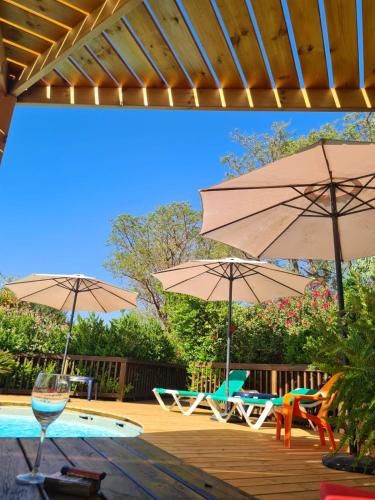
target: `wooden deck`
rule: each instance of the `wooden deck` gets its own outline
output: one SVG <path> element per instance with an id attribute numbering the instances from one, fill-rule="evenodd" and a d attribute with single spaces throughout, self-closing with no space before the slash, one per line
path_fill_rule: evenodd
<path id="1" fill-rule="evenodd" d="M 274 440 L 274 426 L 271 422 L 262 431 L 252 431 L 247 426 L 236 424 L 221 424 L 210 420 L 206 411 L 200 411 L 194 415 L 186 417 L 176 412 L 165 413 L 156 403 L 125 403 L 98 401 L 72 400 L 69 408 L 128 418 L 141 424 L 145 430 L 141 438 L 189 464 L 198 468 L 242 490 L 263 500 L 296 499 L 302 500 L 319 499 L 319 486 L 322 481 L 336 482 L 344 485 L 360 487 L 375 491 L 375 476 L 361 475 L 330 470 L 321 465 L 321 456 L 328 451 L 320 446 L 315 433 L 296 428 L 293 433 L 292 449 L 286 450 L 280 442 Z M 0 396 L 0 403 L 17 402 L 26 404 L 30 399 L 26 397 Z M 170 457 L 166 462 L 172 462 L 174 458 Z"/>

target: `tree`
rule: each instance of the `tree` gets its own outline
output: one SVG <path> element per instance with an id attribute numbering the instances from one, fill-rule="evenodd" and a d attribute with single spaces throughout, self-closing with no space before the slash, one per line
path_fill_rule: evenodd
<path id="1" fill-rule="evenodd" d="M 247 173 L 286 156 L 293 154 L 308 146 L 313 144 L 322 139 L 333 139 L 359 141 L 375 141 L 375 117 L 373 113 L 350 113 L 340 119 L 323 125 L 318 129 L 313 129 L 305 135 L 298 135 L 290 128 L 290 124 L 285 122 L 276 122 L 272 124 L 270 132 L 249 134 L 236 130 L 232 135 L 233 141 L 241 145 L 245 151 L 242 156 L 238 156 L 234 153 L 228 153 L 221 158 L 221 163 L 225 166 L 227 177 L 233 177 Z M 324 285 L 335 286 L 335 276 L 333 264 L 327 261 L 307 260 L 302 261 L 291 259 L 288 263 L 290 268 L 299 273 L 316 277 Z"/>
<path id="2" fill-rule="evenodd" d="M 180 264 L 191 259 L 225 256 L 228 252 L 227 246 L 200 237 L 201 212 L 193 210 L 190 204 L 186 202 L 180 202 L 158 207 L 155 211 L 145 216 L 134 216 L 127 214 L 121 215 L 113 221 L 109 243 L 114 249 L 105 265 L 115 276 L 128 282 L 139 294 L 141 300 L 155 311 L 165 325 L 167 321 L 167 312 L 162 308 L 165 301 L 160 284 L 152 275 L 154 272 Z"/>

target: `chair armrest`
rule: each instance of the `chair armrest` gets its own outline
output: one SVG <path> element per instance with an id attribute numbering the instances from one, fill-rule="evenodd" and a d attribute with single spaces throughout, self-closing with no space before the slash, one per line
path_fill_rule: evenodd
<path id="1" fill-rule="evenodd" d="M 298 404 L 301 400 L 306 401 L 304 400 L 313 401 L 323 401 L 327 400 L 319 394 L 320 393 L 313 395 L 293 394 L 289 393 L 283 396 L 283 407 L 289 407 L 291 406 L 291 402 L 293 402 L 293 406 L 294 405 Z"/>

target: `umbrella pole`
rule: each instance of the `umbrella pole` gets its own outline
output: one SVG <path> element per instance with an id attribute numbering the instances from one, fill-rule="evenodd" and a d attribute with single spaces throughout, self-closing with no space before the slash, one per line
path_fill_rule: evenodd
<path id="1" fill-rule="evenodd" d="M 79 288 L 80 280 L 78 277 L 76 284 L 76 286 L 74 290 L 74 297 L 72 310 L 69 325 L 69 330 L 67 335 L 66 340 L 63 359 L 61 370 L 61 374 L 64 374 L 65 365 L 66 361 L 69 343 L 71 336 L 74 318 L 77 299 Z"/>
<path id="2" fill-rule="evenodd" d="M 338 216 L 336 198 L 336 186 L 332 183 L 330 187 L 331 200 L 332 218 L 333 238 L 334 244 L 335 262 L 336 278 L 337 286 L 338 306 L 339 328 L 343 337 L 346 337 L 347 333 L 344 324 L 345 307 L 344 296 L 343 284 L 342 267 L 341 263 L 342 259 L 341 252 L 341 247 L 339 231 L 338 224 Z"/>
<path id="3" fill-rule="evenodd" d="M 230 361 L 231 342 L 232 326 L 232 306 L 233 284 L 233 264 L 230 264 L 229 288 L 228 309 L 228 313 L 227 336 L 227 342 L 226 365 L 226 396 L 229 397 L 229 383 Z"/>

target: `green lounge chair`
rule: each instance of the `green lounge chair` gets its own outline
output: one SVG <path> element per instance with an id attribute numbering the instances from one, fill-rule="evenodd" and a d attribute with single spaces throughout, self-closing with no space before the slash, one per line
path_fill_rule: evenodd
<path id="1" fill-rule="evenodd" d="M 217 419 L 219 421 L 224 423 L 228 421 L 231 415 L 236 411 L 242 416 L 250 428 L 257 430 L 261 427 L 268 416 L 272 413 L 274 413 L 273 408 L 276 406 L 283 406 L 283 397 L 267 399 L 255 398 L 257 397 L 249 398 L 237 396 L 227 398 L 222 394 L 206 395 L 206 400 Z M 290 391 L 290 394 L 309 395 L 318 393 L 316 389 L 309 389 L 301 388 Z M 264 408 L 255 423 L 251 422 L 250 417 L 255 407 Z M 228 414 L 222 412 L 221 405 L 223 403 L 231 403 L 232 407 Z M 309 400 L 299 402 L 301 406 L 306 408 L 316 406 L 316 401 L 312 405 L 310 400 Z"/>
<path id="2" fill-rule="evenodd" d="M 185 416 L 191 415 L 202 401 L 209 396 L 216 396 L 225 399 L 226 389 L 226 383 L 224 381 L 215 393 L 210 393 L 191 391 L 167 389 L 158 388 L 154 388 L 153 392 L 162 409 L 169 411 L 176 405 Z M 249 375 L 250 371 L 240 370 L 232 370 L 229 375 L 229 396 L 236 392 L 240 391 Z M 187 409 L 182 406 L 181 401 L 182 400 L 191 398 L 195 398 L 194 402 Z M 167 406 L 162 399 L 161 395 L 168 395 L 173 397 L 174 401 L 172 404 Z"/>

